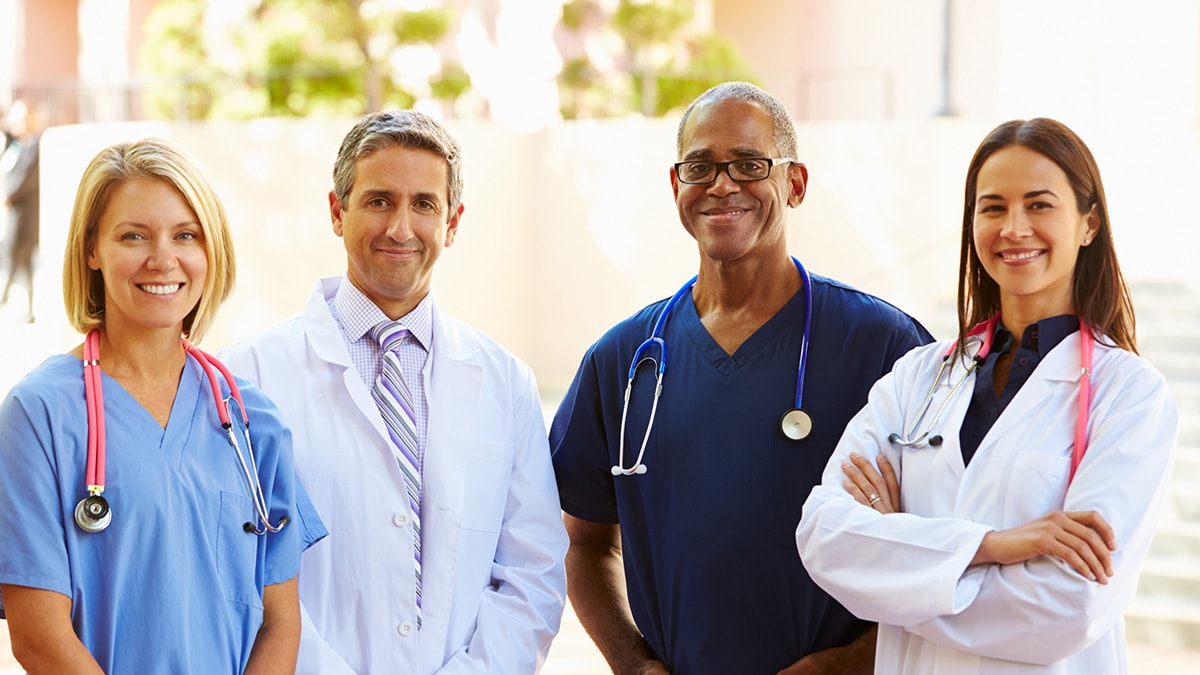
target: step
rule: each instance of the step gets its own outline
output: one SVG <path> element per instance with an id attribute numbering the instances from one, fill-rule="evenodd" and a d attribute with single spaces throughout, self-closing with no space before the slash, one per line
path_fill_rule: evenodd
<path id="1" fill-rule="evenodd" d="M 1200 603 L 1180 599 L 1144 596 L 1138 595 L 1125 613 L 1127 639 L 1132 642 L 1139 642 L 1168 647 L 1193 649 L 1200 648 Z"/>
<path id="2" fill-rule="evenodd" d="M 1177 447 L 1174 453 L 1171 479 L 1172 483 L 1181 483 L 1187 486 L 1200 486 L 1200 447 L 1187 445 L 1181 442 Z"/>
<path id="3" fill-rule="evenodd" d="M 1168 378 L 1168 383 L 1180 412 L 1181 416 L 1200 414 L 1200 382 L 1182 381 L 1176 381 Z"/>
<path id="4" fill-rule="evenodd" d="M 1160 520 L 1156 529 L 1151 546 L 1150 555 L 1155 558 L 1160 557 L 1170 559 L 1178 557 L 1189 557 L 1196 561 L 1200 561 L 1200 523 L 1165 517 Z"/>
<path id="5" fill-rule="evenodd" d="M 1166 508 L 1168 517 L 1172 517 L 1185 521 L 1200 522 L 1200 492 L 1193 483 L 1188 483 L 1184 481 L 1172 481 L 1167 488 Z"/>
<path id="6" fill-rule="evenodd" d="M 1181 410 L 1178 433 L 1178 447 L 1200 447 L 1200 414 Z"/>
<path id="7" fill-rule="evenodd" d="M 1155 556 L 1145 559 L 1139 571 L 1138 595 L 1146 597 L 1166 597 L 1194 602 L 1200 609 L 1200 559 L 1188 556 L 1176 556 L 1168 558 Z"/>
<path id="8" fill-rule="evenodd" d="M 1142 356 L 1161 372 L 1168 382 L 1200 382 L 1200 355 L 1192 351 L 1183 351 L 1146 348 L 1144 343 L 1139 345 Z M 1200 337 L 1197 337 L 1196 345 L 1200 348 Z"/>

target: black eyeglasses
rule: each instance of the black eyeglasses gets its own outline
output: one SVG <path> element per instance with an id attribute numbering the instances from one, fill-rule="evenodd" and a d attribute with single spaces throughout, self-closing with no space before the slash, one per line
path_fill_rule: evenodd
<path id="1" fill-rule="evenodd" d="M 679 162 L 673 165 L 679 181 L 689 184 L 706 184 L 715 181 L 722 169 L 735 181 L 740 182 L 760 181 L 768 177 L 772 168 L 776 165 L 795 162 L 790 158 L 763 158 L 751 157 L 725 162 L 716 162 L 701 160 Z"/>

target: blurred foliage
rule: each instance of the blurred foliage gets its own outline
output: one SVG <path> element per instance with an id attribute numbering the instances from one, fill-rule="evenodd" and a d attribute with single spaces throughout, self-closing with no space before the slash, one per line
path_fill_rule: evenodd
<path id="1" fill-rule="evenodd" d="M 471 78 L 449 44 L 458 16 L 446 7 L 410 11 L 379 0 L 243 0 L 239 10 L 201 0 L 159 0 L 145 24 L 146 41 L 139 55 L 143 70 L 155 77 L 145 99 L 152 115 L 169 118 L 249 118 L 263 116 L 353 115 L 390 106 L 408 107 L 420 99 L 436 99 L 451 105 L 472 89 Z M 713 84 L 732 79 L 754 80 L 754 76 L 729 41 L 697 28 L 695 0 L 565 0 L 562 5 L 559 51 L 567 50 L 558 79 L 561 114 L 567 118 L 621 116 L 635 111 L 648 116 L 671 115 Z M 415 54 L 421 65 L 405 60 Z"/>
<path id="2" fill-rule="evenodd" d="M 419 98 L 437 98 L 451 103 L 472 86 L 461 63 L 442 61 L 441 70 L 423 82 L 401 77 L 395 56 L 400 49 L 420 47 L 430 50 L 431 59 L 440 60 L 434 48 L 446 38 L 456 18 L 451 9 L 402 10 L 360 0 L 246 0 L 241 16 L 218 15 L 205 0 L 161 0 L 150 13 L 145 30 L 147 38 L 139 56 L 145 71 L 152 74 L 159 86 L 152 87 L 146 101 L 154 115 L 171 118 L 247 118 L 263 116 L 355 115 L 389 106 L 409 107 Z"/>
<path id="3" fill-rule="evenodd" d="M 570 0 L 563 5 L 562 25 L 582 40 L 591 42 L 593 47 L 582 55 L 567 59 L 559 76 L 561 111 L 565 118 L 596 117 L 626 114 L 636 111 L 648 116 L 662 116 L 677 111 L 713 85 L 729 80 L 754 81 L 755 77 L 730 41 L 711 33 L 701 32 L 695 28 L 695 0 L 620 0 L 614 10 L 607 12 L 600 0 Z M 603 68 L 588 57 L 601 44 L 610 62 Z"/>

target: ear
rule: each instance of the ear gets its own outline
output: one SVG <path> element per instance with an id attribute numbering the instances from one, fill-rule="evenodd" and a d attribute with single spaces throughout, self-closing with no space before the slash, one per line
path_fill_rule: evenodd
<path id="1" fill-rule="evenodd" d="M 788 205 L 793 208 L 797 207 L 802 203 L 805 196 L 808 179 L 807 167 L 802 163 L 794 162 L 789 165 L 788 176 L 791 187 L 791 191 L 788 197 Z"/>
<path id="2" fill-rule="evenodd" d="M 343 207 L 340 201 L 337 197 L 334 191 L 329 191 L 328 196 L 332 226 L 334 233 L 339 237 L 343 236 L 342 221 Z"/>
<path id="3" fill-rule="evenodd" d="M 94 271 L 98 271 L 100 267 L 99 261 L 95 253 L 95 247 L 93 244 L 87 255 L 86 261 L 88 268 Z"/>
<path id="4" fill-rule="evenodd" d="M 454 242 L 461 216 L 465 209 L 465 204 L 460 204 L 457 209 L 448 221 L 444 244 L 445 247 L 450 247 Z"/>
<path id="5" fill-rule="evenodd" d="M 1097 205 L 1093 205 L 1091 209 L 1086 216 L 1087 229 L 1084 234 L 1084 240 L 1083 245 L 1087 246 L 1094 240 L 1100 229 L 1100 221 L 1097 209 Z"/>
<path id="6" fill-rule="evenodd" d="M 674 166 L 669 167 L 669 177 L 672 189 L 673 197 L 677 198 L 680 187 L 680 183 L 676 172 Z"/>

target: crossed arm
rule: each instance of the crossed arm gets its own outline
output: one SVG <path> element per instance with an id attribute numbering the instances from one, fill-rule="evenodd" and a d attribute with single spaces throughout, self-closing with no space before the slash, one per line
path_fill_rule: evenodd
<path id="1" fill-rule="evenodd" d="M 1113 574 L 1112 552 L 1116 550 L 1116 537 L 1109 523 L 1096 511 L 1055 511 L 1017 527 L 986 533 L 972 561 L 972 565 L 993 563 L 1004 565 L 1016 564 L 1043 555 L 1059 558 L 1087 579 L 1106 585 Z M 896 472 L 884 454 L 878 455 L 878 468 L 868 458 L 852 452 L 842 467 L 845 477 L 843 485 L 855 500 L 884 514 L 900 512 L 900 490 Z"/>

